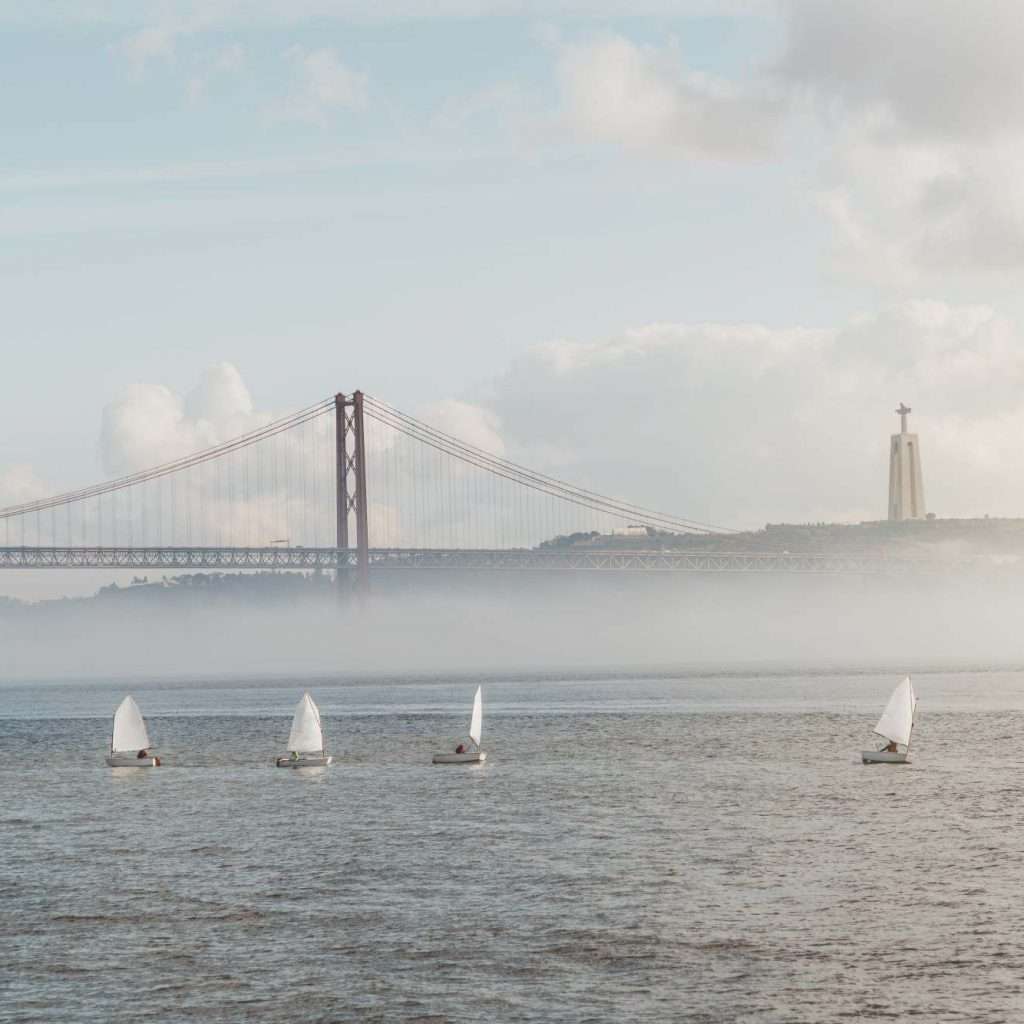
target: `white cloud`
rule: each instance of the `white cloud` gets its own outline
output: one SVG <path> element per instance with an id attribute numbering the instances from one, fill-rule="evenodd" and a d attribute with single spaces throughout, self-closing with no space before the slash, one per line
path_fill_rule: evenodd
<path id="1" fill-rule="evenodd" d="M 103 410 L 100 445 L 104 472 L 111 476 L 120 476 L 167 462 L 220 443 L 259 427 L 270 419 L 269 415 L 254 412 L 251 398 L 237 369 L 229 363 L 221 363 L 207 371 L 198 386 L 183 399 L 163 385 L 137 383 Z"/>
<path id="2" fill-rule="evenodd" d="M 786 79 L 829 103 L 839 101 L 847 111 L 883 106 L 891 117 L 887 130 L 892 139 L 973 140 L 1002 137 L 1006 132 L 1024 129 L 1024 64 L 1020 61 L 1019 41 L 1024 30 L 1024 7 L 1016 0 L 988 0 L 974 4 L 948 0 L 902 0 L 897 5 L 885 0 L 856 0 L 825 4 L 812 0 L 791 0 L 783 5 L 788 17 L 789 39 L 780 71 Z"/>
<path id="3" fill-rule="evenodd" d="M 872 277 L 879 281 L 917 282 L 930 274 L 1019 268 L 1024 262 L 1024 185 L 1015 171 L 1024 156 L 1024 139 L 961 145 L 942 143 L 885 143 L 869 132 L 853 129 L 839 142 L 818 202 L 834 227 L 837 259 L 851 274 Z"/>
<path id="4" fill-rule="evenodd" d="M 1024 346 L 1017 327 L 985 306 L 954 307 L 940 302 L 912 302 L 829 329 L 776 328 L 753 324 L 653 324 L 598 342 L 557 341 L 540 346 L 512 367 L 498 383 L 494 408 L 503 423 L 505 443 L 514 459 L 607 493 L 690 518 L 731 526 L 758 526 L 764 521 L 857 520 L 885 516 L 888 439 L 897 422 L 891 412 L 901 400 L 915 408 L 912 423 L 921 434 L 926 490 L 931 507 L 943 515 L 1019 514 L 1024 507 L 1024 482 L 1017 473 L 1024 422 Z"/>
<path id="5" fill-rule="evenodd" d="M 1024 67 L 1016 45 L 1024 29 L 1024 7 L 1013 0 L 992 0 L 976 5 L 937 0 L 908 0 L 896 5 L 869 0 L 854 3 L 824 4 L 802 1 L 787 4 L 789 42 L 779 68 L 781 80 L 808 99 L 836 131 L 836 143 L 819 203 L 834 227 L 838 262 L 848 272 L 881 280 L 911 282 L 950 271 L 983 271 L 1024 266 L 1024 186 L 1017 171 L 1024 153 Z"/>
<path id="6" fill-rule="evenodd" d="M 502 457 L 505 453 L 505 446 L 501 431 L 501 422 L 495 412 L 480 405 L 452 399 L 446 399 L 431 404 L 418 413 L 422 418 L 444 433 L 482 449 L 491 454 Z"/>
<path id="7" fill-rule="evenodd" d="M 612 35 L 569 45 L 562 50 L 557 67 L 564 111 L 573 129 L 586 138 L 638 148 L 671 151 L 710 158 L 741 159 L 762 156 L 772 151 L 779 127 L 781 108 L 775 99 L 765 94 L 757 95 L 730 82 L 705 73 L 685 70 L 674 48 L 657 49 L 638 45 L 623 37 Z"/>
<path id="8" fill-rule="evenodd" d="M 121 537 L 132 527 L 134 543 L 263 544 L 285 537 L 297 544 L 332 543 L 333 512 L 319 489 L 332 465 L 333 422 L 324 417 L 258 445 L 244 448 L 206 465 L 120 495 Z M 110 478 L 148 469 L 222 443 L 267 425 L 276 414 L 256 408 L 238 370 L 227 362 L 211 367 L 185 397 L 162 385 L 139 383 L 103 409 L 100 448 L 104 474 Z M 87 502 L 80 511 L 90 529 L 94 529 L 98 516 Z M 176 514 L 176 534 L 169 533 L 171 514 Z"/>
<path id="9" fill-rule="evenodd" d="M 367 103 L 368 75 L 347 66 L 332 47 L 307 50 L 295 45 L 285 53 L 294 66 L 296 80 L 292 93 L 278 106 L 276 113 L 284 118 L 325 124 L 330 114 L 344 110 L 354 111 L 363 109 Z"/>

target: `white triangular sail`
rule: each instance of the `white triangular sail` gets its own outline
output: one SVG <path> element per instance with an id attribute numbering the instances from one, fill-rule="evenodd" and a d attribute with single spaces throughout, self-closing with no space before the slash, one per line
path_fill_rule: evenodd
<path id="1" fill-rule="evenodd" d="M 874 732 L 891 742 L 908 746 L 912 732 L 916 699 L 909 675 L 897 686 L 885 708 Z"/>
<path id="2" fill-rule="evenodd" d="M 474 744 L 479 746 L 481 741 L 482 727 L 482 687 L 478 686 L 474 699 L 469 735 Z"/>
<path id="3" fill-rule="evenodd" d="M 145 723 L 137 704 L 131 696 L 126 696 L 114 713 L 111 752 L 135 752 L 143 749 L 147 749 L 151 746 Z"/>
<path id="4" fill-rule="evenodd" d="M 323 736 L 319 712 L 309 693 L 305 693 L 296 708 L 288 741 L 288 750 L 300 753 L 321 752 L 324 748 Z"/>

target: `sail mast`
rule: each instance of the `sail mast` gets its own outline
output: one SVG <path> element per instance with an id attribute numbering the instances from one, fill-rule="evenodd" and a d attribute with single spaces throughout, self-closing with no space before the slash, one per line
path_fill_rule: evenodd
<path id="1" fill-rule="evenodd" d="M 916 707 L 917 699 L 913 689 L 912 683 L 908 675 L 907 679 L 909 686 L 910 694 L 911 716 L 911 721 L 906 746 L 906 753 L 909 755 L 913 729 L 916 717 Z"/>

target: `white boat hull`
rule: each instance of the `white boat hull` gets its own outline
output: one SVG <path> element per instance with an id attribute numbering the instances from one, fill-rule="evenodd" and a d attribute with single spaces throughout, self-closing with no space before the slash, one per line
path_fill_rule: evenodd
<path id="1" fill-rule="evenodd" d="M 862 762 L 865 764 L 907 764 L 911 763 L 909 752 L 892 752 L 884 751 L 862 751 Z"/>
<path id="2" fill-rule="evenodd" d="M 155 757 L 138 758 L 136 755 L 110 755 L 106 757 L 106 764 L 111 767 L 116 768 L 146 768 L 157 767 L 158 763 Z"/>
<path id="3" fill-rule="evenodd" d="M 300 768 L 323 767 L 329 766 L 333 761 L 333 755 L 315 756 L 309 756 L 305 755 L 298 758 L 284 757 L 279 757 L 276 761 L 276 766 L 283 768 Z"/>
<path id="4" fill-rule="evenodd" d="M 434 755 L 432 761 L 435 764 L 460 764 L 483 763 L 486 759 L 486 753 L 482 751 L 474 751 L 462 753 L 442 753 Z"/>

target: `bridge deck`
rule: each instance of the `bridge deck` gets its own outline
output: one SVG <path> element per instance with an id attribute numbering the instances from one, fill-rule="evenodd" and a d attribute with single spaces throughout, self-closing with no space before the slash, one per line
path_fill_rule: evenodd
<path id="1" fill-rule="evenodd" d="M 669 550 L 599 550 L 584 548 L 544 549 L 418 549 L 378 548 L 369 550 L 371 571 L 457 570 L 482 571 L 611 571 L 637 573 L 716 573 L 901 574 L 950 572 L 964 567 L 958 563 L 928 559 L 857 554 L 714 552 L 692 552 Z M 301 570 L 355 568 L 356 550 L 297 547 L 0 547 L 0 569 L 26 569 L 211 570 L 234 571 Z"/>

